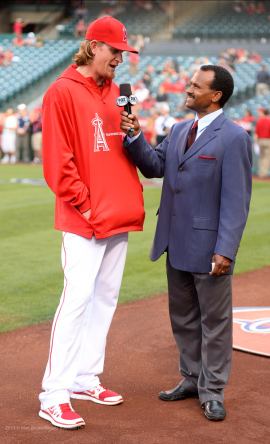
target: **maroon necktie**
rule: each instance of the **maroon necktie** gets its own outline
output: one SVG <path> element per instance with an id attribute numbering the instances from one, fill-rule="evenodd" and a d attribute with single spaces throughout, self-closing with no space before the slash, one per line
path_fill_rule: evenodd
<path id="1" fill-rule="evenodd" d="M 194 142 L 196 137 L 198 126 L 198 120 L 196 120 L 193 124 L 190 130 L 188 135 L 186 148 L 185 151 L 187 151 Z"/>

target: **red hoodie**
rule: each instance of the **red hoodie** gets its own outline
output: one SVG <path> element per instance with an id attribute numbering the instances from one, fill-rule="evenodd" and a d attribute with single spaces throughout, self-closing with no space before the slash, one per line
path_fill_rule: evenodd
<path id="1" fill-rule="evenodd" d="M 119 87 L 111 81 L 107 81 L 102 89 L 98 87 L 94 80 L 90 77 L 86 78 L 76 71 L 76 65 L 72 65 L 64 71 L 60 77 L 52 84 L 46 93 L 43 103 L 43 165 L 45 178 L 49 186 L 56 195 L 55 228 L 60 230 L 74 233 L 89 238 L 93 235 L 97 238 L 104 238 L 124 232 L 142 230 L 144 218 L 142 187 L 139 180 L 136 168 L 128 158 L 123 146 L 123 134 L 120 129 L 120 110 L 116 105 L 116 99 L 119 95 Z M 91 216 L 88 220 L 81 214 L 91 208 Z"/>

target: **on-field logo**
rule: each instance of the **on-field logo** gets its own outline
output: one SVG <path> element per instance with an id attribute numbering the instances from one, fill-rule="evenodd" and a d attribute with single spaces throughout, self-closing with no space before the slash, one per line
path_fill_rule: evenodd
<path id="1" fill-rule="evenodd" d="M 233 348 L 252 353 L 259 354 L 270 357 L 270 307 L 238 307 L 233 309 Z"/>

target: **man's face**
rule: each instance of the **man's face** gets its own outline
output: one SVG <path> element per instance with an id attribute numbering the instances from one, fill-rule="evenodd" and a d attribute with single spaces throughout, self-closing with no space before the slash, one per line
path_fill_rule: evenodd
<path id="1" fill-rule="evenodd" d="M 123 62 L 123 58 L 122 55 L 123 51 L 116 49 L 104 43 L 97 42 L 94 53 L 95 55 L 92 65 L 92 67 L 98 79 L 103 79 L 101 80 L 107 79 L 112 80 L 115 76 L 115 70 L 119 64 Z"/>
<path id="2" fill-rule="evenodd" d="M 189 84 L 186 89 L 187 96 L 185 104 L 187 107 L 199 113 L 207 113 L 214 103 L 217 103 L 219 98 L 221 97 L 221 93 L 211 89 L 211 85 L 214 78 L 215 73 L 212 71 L 206 71 L 198 70 L 193 76 Z"/>

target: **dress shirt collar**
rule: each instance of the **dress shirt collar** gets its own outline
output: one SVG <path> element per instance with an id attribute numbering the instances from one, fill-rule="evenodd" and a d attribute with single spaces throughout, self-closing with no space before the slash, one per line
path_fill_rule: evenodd
<path id="1" fill-rule="evenodd" d="M 197 135 L 198 135 L 208 127 L 219 115 L 223 113 L 223 109 L 222 108 L 218 109 L 218 110 L 208 114 L 200 119 L 199 119 L 197 114 L 196 113 L 195 121 L 198 120 L 198 128 Z"/>

